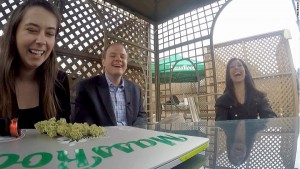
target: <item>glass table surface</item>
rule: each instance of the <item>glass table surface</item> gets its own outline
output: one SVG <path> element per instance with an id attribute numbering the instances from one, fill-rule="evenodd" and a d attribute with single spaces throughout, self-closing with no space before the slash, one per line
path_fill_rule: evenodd
<path id="1" fill-rule="evenodd" d="M 244 169 L 249 168 L 254 169 L 258 168 L 271 169 L 289 169 L 300 168 L 300 142 L 298 138 L 299 132 L 299 118 L 295 117 L 293 118 L 284 118 L 262 119 L 240 120 L 216 121 L 205 121 L 185 123 L 167 124 L 158 124 L 146 125 L 147 129 L 172 133 L 188 135 L 193 136 L 208 137 L 210 140 L 209 146 L 204 153 L 205 158 L 205 162 L 203 162 L 203 157 L 196 157 L 198 160 L 193 159 L 182 164 L 182 168 L 200 168 L 204 169 L 209 168 L 217 169 L 236 168 Z"/>

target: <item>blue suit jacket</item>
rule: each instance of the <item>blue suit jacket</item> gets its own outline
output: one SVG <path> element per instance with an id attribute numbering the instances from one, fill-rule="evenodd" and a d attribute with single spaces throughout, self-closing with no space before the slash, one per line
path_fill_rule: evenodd
<path id="1" fill-rule="evenodd" d="M 87 79 L 82 80 L 77 86 L 76 91 L 75 108 L 75 112 L 71 116 L 71 122 L 76 122 L 81 123 L 86 122 L 89 124 L 94 124 L 102 126 L 116 126 L 117 123 L 112 104 L 108 84 L 104 74 Z M 143 104 L 140 87 L 136 84 L 124 78 L 125 95 L 126 111 L 127 121 L 127 125 L 131 126 L 138 125 L 145 125 L 147 121 L 146 114 L 143 109 Z"/>

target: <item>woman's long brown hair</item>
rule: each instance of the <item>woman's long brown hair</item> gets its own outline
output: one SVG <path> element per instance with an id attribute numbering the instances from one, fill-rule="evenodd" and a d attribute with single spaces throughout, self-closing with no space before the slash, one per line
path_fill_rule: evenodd
<path id="1" fill-rule="evenodd" d="M 57 19 L 57 27 L 56 38 L 57 36 L 61 18 L 60 13 L 58 9 L 48 2 L 44 0 L 27 0 L 17 7 L 12 13 L 7 23 L 2 37 L 0 43 L 0 110 L 0 117 L 8 117 L 10 118 L 17 117 L 16 110 L 17 103 L 14 103 L 14 98 L 16 93 L 15 88 L 15 79 L 18 72 L 20 61 L 20 57 L 17 49 L 16 42 L 16 32 L 19 25 L 24 15 L 29 8 L 34 7 L 41 7 L 45 9 L 55 15 Z M 53 48 L 47 60 L 37 69 L 36 74 L 39 79 L 40 90 L 39 92 L 43 107 L 44 116 L 48 119 L 56 115 L 57 108 L 59 108 L 57 98 L 55 94 L 55 85 L 57 77 L 57 73 L 58 69 L 57 66 L 56 55 Z"/>

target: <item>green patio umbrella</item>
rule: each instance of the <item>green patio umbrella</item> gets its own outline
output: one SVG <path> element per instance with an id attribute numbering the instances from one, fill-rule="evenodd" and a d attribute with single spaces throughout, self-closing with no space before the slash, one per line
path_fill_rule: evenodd
<path id="1" fill-rule="evenodd" d="M 196 82 L 204 78 L 204 63 L 196 63 L 196 61 L 192 59 L 186 58 L 181 57 L 183 56 L 178 55 L 174 55 L 159 61 L 159 66 L 160 82 L 163 83 L 169 83 L 170 81 L 170 76 L 172 76 L 171 79 L 171 83 L 177 83 L 192 82 Z M 155 74 L 155 66 L 156 65 L 152 64 L 152 70 L 153 80 L 154 82 Z"/>

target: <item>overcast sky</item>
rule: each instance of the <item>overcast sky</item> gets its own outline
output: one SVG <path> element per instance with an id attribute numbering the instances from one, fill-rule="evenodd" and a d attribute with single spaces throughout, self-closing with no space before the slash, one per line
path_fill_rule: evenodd
<path id="1" fill-rule="evenodd" d="M 214 33 L 214 43 L 216 44 L 232 40 L 251 36 L 280 30 L 286 29 L 290 30 L 292 37 L 290 44 L 293 57 L 293 61 L 296 68 L 300 68 L 300 40 L 299 29 L 296 23 L 297 18 L 293 7 L 292 0 L 232 0 L 225 8 L 220 15 L 216 23 Z"/>

